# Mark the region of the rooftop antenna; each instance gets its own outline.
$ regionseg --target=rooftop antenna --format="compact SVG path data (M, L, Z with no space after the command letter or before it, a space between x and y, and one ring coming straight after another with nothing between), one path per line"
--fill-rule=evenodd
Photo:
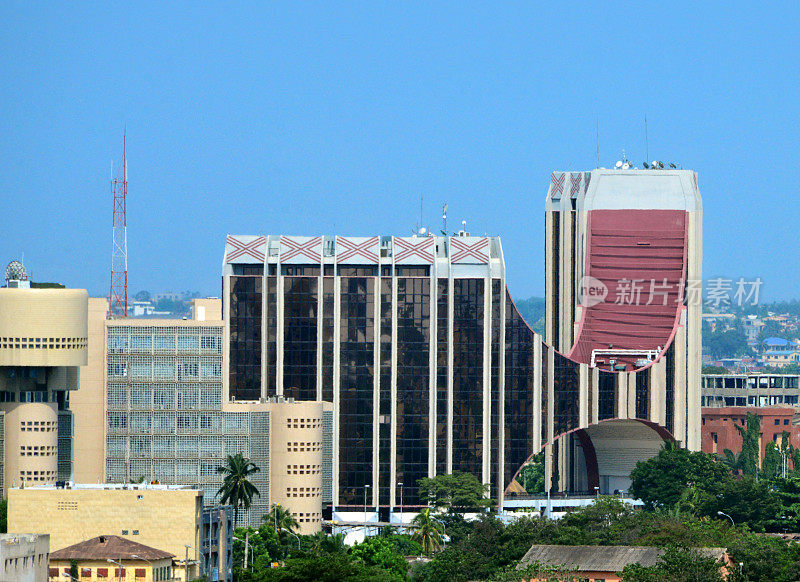
M128 188L127 175L126 136L126 130L123 137L123 153L122 162L118 170L117 177L112 180L113 212L111 280L109 298L109 315L127 317L128 313L128 276L127 253L127 192Z
M648 130L647 119L646 114L644 119L645 123L645 127L646 149L646 160L650 160L649 151L649 145Z
M423 204L423 194L420 194L420 205L419 224L418 222L420 229L422 226Z
M445 203L442 208L442 212L443 226L441 232L443 236L447 236L447 215L448 205L449 204Z
M596 168L599 168L599 119L596 119Z

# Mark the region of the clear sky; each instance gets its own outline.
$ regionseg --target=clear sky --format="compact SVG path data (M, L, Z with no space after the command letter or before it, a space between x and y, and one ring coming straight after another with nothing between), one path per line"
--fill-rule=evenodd
M800 272L796 267L800 187L800 3L661 2L393 3L185 3L43 3L5 1L0 10L0 263L22 255L36 280L51 280L107 294L110 267L112 202L109 185L111 161L121 157L123 128L127 127L129 163L128 236L130 291L196 290L218 296L225 234L410 234L424 196L424 225L439 230L442 203L449 203L449 228L467 219L468 231L502 236L511 291L517 298L543 294L543 205L551 171L595 168L595 126L599 122L601 166L612 166L624 150L637 164L645 160L644 117L648 118L650 158L676 162L698 171L704 203L705 276L761 276L769 298L800 297Z

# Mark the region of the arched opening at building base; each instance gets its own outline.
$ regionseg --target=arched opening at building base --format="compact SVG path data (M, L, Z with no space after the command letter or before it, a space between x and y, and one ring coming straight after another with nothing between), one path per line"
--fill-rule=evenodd
M628 491L630 484L630 474L637 462L656 456L665 441L674 440L672 436L664 427L648 421L636 419L612 419L560 435L550 444L545 445L540 453L532 455L520 469L506 490L506 496L546 494L548 490L552 493L581 495L586 494L617 494Z

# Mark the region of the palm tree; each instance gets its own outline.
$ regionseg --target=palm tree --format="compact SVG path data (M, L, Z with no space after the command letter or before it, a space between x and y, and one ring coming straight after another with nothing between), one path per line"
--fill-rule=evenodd
M258 490L249 480L250 476L260 471L259 467L254 464L249 458L245 458L240 452L235 455L229 455L224 466L217 467L216 473L225 475L222 485L216 494L222 504L231 504L234 508L234 528L238 523L238 513L240 508L249 509L254 495L261 496Z
M299 526L298 522L289 510L276 503L274 503L270 512L268 515L263 516L262 520L271 524L273 524L278 534L282 533L284 530L293 533Z
M436 520L430 516L430 508L425 508L411 521L416 528L411 538L421 543L424 553L429 554L441 548L443 535L441 529L442 526L437 524Z

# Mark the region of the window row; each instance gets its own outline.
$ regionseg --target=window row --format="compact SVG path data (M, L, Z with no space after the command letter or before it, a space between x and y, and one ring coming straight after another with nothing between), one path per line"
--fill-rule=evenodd
M80 349L87 348L89 340L85 337L79 338L50 338L11 337L0 337L0 349Z

